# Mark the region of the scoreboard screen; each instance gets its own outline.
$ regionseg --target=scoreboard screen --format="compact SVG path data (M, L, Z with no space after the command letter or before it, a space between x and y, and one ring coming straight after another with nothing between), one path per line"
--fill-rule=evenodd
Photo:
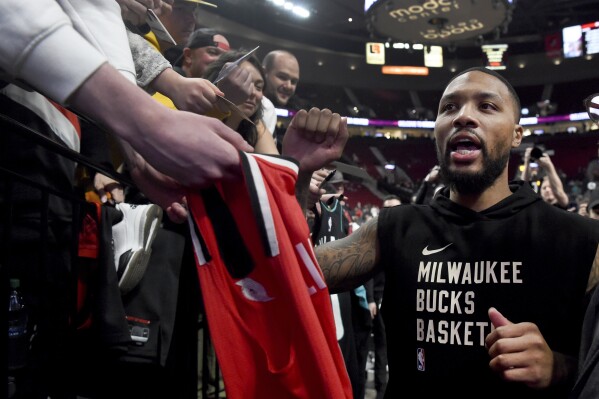
M595 54L599 53L599 21L566 27L562 29L563 51L564 58L572 58Z
M583 34L584 41L585 55L590 55L599 53L599 21L594 22L581 25L581 29Z

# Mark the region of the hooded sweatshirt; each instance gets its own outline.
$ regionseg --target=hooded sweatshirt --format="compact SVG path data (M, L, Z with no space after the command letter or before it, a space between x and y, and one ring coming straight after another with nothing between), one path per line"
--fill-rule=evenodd
M571 385L565 384L543 390L533 390L520 383L505 382L489 368L490 358L485 347L485 337L491 332L492 326L487 314L489 308L494 307L513 323L531 322L536 324L552 350L576 357L578 348L585 290L590 270L599 242L599 224L592 220L554 207L546 203L524 182L510 184L513 194L482 212L476 212L451 201L447 187L429 205L408 205L382 209L378 222L378 238L380 245L380 256L386 275L386 283L381 312L387 329L390 380L385 398L398 398L407 391L416 392L423 398L445 397L476 398L544 398L563 397Z
M38 0L34 1L2 0L0 4L0 36L6 40L0 41L0 68L10 77L23 80L47 96L64 105L71 94L97 70L106 60L132 82L135 83L135 70L119 6L116 1L94 0Z

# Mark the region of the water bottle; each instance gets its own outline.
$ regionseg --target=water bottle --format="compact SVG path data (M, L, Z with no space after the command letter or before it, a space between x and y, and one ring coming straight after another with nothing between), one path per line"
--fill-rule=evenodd
M28 336L27 332L28 316L27 312L20 289L20 279L10 279L10 292L8 308L8 366L9 370L13 370L22 368L26 365L28 346Z

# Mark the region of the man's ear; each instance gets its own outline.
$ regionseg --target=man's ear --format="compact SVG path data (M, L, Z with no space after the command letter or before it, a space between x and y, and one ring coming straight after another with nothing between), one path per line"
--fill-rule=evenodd
M183 65L187 67L189 67L191 64L191 50L189 47L185 47L183 50Z
M513 130L512 148L516 148L517 147L521 144L523 136L523 127L520 125L515 125L514 132Z

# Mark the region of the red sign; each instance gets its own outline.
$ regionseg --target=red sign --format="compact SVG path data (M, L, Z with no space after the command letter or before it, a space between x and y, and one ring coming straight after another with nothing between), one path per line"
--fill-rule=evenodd
M561 33L557 32L552 34L547 34L545 37L545 50L547 57L552 58L560 58L562 54L562 40Z

